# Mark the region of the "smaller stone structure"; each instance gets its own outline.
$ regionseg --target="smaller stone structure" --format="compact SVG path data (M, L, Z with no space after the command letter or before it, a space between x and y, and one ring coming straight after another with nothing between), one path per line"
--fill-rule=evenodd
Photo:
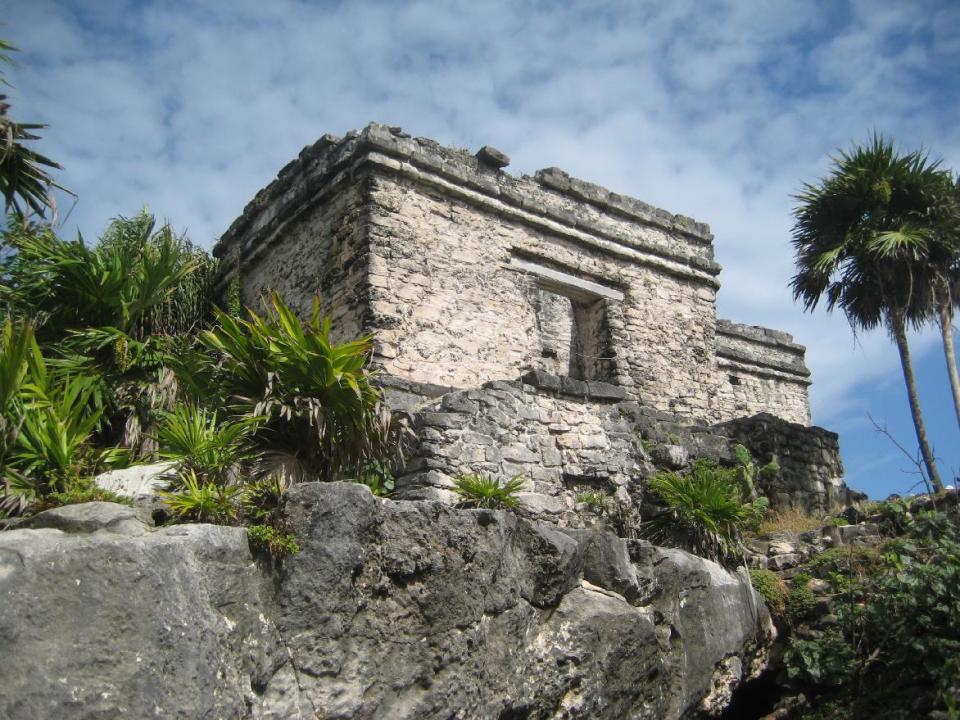
M770 499L774 507L793 507L814 515L821 514L867 499L865 495L850 490L843 481L843 469L837 434L818 427L808 427L783 421L770 414L759 414L752 417L730 421L716 426L717 432L748 447L756 457L776 460L781 471L772 477L758 479L759 490Z
M774 459L781 467L779 474L758 480L758 490L769 498L774 509L797 508L820 516L863 498L843 484L837 436L820 428L810 428L764 414L712 426L692 424L679 417L644 407L628 399L622 388L598 381L582 381L534 370L515 381L494 381L466 391L418 385L404 389L395 378L390 380L388 396L401 403L404 391L412 398L430 390L438 396L412 412L417 440L397 481L397 497L408 499L439 499L454 503L460 499L451 491L458 476L477 473L503 481L519 476L528 479L520 498L522 511L571 528L612 522L617 531L629 535L637 530L646 479L659 467L680 470L699 457L729 464L734 460L733 445L743 443L760 464ZM577 500L587 493L609 498L604 518L598 520L596 507L586 507Z

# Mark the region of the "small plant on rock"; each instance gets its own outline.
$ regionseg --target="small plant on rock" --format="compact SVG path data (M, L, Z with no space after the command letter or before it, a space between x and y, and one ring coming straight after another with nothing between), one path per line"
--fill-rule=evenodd
M515 477L501 485L496 479L480 475L473 474L459 476L454 482L454 491L463 498L464 504L475 508L506 509L517 507L518 502L517 494L525 487L525 479L520 476Z
M576 496L576 502L587 505L590 510L595 513L601 515L610 511L612 504L611 498L605 493L593 491L581 493Z
M121 496L95 485L92 479L86 478L72 482L63 492L55 492L38 499L30 507L30 512L35 513L62 506L92 502L110 502L128 505L132 505L134 501L130 497Z
M793 578L793 586L785 599L785 608L788 618L794 623L798 623L808 618L812 615L817 603L816 597L808 586L810 580L809 576L799 574Z
M248 540L252 549L267 552L277 560L297 554L301 549L293 534L284 532L273 525L263 524L258 524L247 527Z
M178 475L180 487L171 491L159 493L161 497L165 499L174 515L181 521L192 522L205 522L217 524L234 524L239 518L239 509L237 503L241 489L239 485L222 486L215 483L202 481L192 469Z
M757 466L749 450L743 444L738 444L733 447L736 460L735 471L736 477L740 484L742 497L746 499L755 499L757 495L755 480L759 478L768 478L774 476L781 470L776 462L772 461L761 467Z
M383 459L378 458L366 461L353 479L358 483L366 485L375 497L388 497L395 488L395 478L389 462Z
M707 460L698 460L689 475L682 475L669 471L660 472L650 479L648 489L661 500L666 507L665 511L648 521L645 527L646 534L655 541L683 546L695 554L718 560L740 560L741 532L751 521L751 513L741 501L738 487L731 470L724 469Z
M754 588L763 598L768 608L774 616L782 616L785 609L785 603L788 592L787 586L781 577L774 572L767 569L750 569L751 582Z
M744 530L751 532L755 532L759 530L769 509L769 499L765 497L762 496L754 498L751 502L744 504L746 516L743 526Z
M190 405L180 405L170 412L161 412L161 422L157 435L161 458L177 461L178 472L193 472L203 481L224 485L233 480L241 463L255 459L257 454L250 449L251 438L262 418L250 417L237 420L219 420L217 412Z

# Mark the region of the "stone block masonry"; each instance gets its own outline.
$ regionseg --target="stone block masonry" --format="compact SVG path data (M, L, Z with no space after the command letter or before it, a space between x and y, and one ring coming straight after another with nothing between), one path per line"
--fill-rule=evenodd
M417 440L408 448L406 465L397 479L395 498L413 500L433 499L455 504L462 500L453 489L458 476L477 474L504 482L519 475L527 481L519 496L520 512L567 527L611 526L625 537L638 531L647 478L659 469L685 470L698 457L732 465L735 443L743 443L759 465L775 459L782 469L775 477L760 480L759 491L770 499L772 509L796 508L821 516L862 498L844 486L836 435L820 428L799 425L765 414L711 426L691 424L676 416L643 407L628 399L623 388L603 382L578 380L533 370L517 381L492 381L474 389L442 392L412 413ZM607 499L602 512L581 502L585 493ZM397 394L402 383L391 378L388 392ZM413 386L408 389L415 394L423 389Z
M645 407L707 425L765 411L801 425L810 421L803 350L783 333L717 321L715 306L719 272L708 227L549 168L518 178L501 171L510 158L488 146L475 156L375 123L342 138L326 135L282 170L276 180L258 194L218 243L214 252L222 261L221 287L238 272L245 302L256 305L258 294L277 289L299 312L307 313L318 294L343 338L372 332L376 337L375 366L388 375L422 385L469 388L539 370L573 379L609 383Z

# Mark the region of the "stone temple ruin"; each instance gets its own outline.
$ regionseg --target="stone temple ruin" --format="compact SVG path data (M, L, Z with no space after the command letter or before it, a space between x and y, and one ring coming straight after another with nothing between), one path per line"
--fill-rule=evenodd
M783 470L763 488L775 507L791 505L822 512L848 502L835 434L809 426L808 374L803 349L786 333L717 319L715 306L719 272L708 227L549 168L518 178L503 171L508 156L487 146L474 155L376 123L340 138L326 135L281 170L276 180L259 192L213 250L221 260L221 288L238 272L244 303L254 307L268 290L278 290L292 306L306 315L318 294L342 339L370 333L376 337L373 363L392 409L412 412L417 440L397 481L397 497L456 499L449 489L459 473L481 473L500 478L522 475L530 480L522 502L529 511L568 524L581 524L575 496L588 490L608 493L620 508L637 508L642 501L642 479L657 465L678 468L697 455L729 460L732 442L744 442L762 463L774 456Z

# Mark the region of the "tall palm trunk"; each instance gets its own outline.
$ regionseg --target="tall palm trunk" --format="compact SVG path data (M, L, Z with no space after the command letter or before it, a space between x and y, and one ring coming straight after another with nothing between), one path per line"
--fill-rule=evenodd
M953 304L949 284L945 281L941 281L938 286L937 299L937 306L945 356L957 419L960 425L960 374L958 370L954 347L953 326Z
M888 322L899 352L904 378L907 388L911 412L916 431L918 441L925 466L934 491L938 492L943 490L943 484L940 478L929 442L923 420L912 362L908 345L904 317L902 313L889 313Z

